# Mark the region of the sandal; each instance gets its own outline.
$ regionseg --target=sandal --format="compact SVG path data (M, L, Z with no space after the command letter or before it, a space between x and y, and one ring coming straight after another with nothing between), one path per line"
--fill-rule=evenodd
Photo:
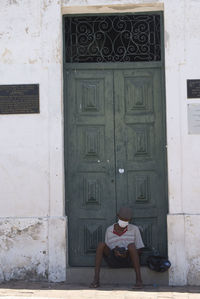
M98 288L100 286L99 281L94 281L90 284L90 288Z
M138 282L131 288L134 289L142 289L143 287L143 286L142 282Z

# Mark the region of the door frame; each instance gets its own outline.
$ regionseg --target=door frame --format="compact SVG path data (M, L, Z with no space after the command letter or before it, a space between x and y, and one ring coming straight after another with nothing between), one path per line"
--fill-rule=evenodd
M66 135L67 127L67 114L66 110L67 108L66 101L67 94L66 96L65 90L66 86L65 85L65 72L70 69L84 69L84 63L65 63L65 37L64 22L64 18L68 16L85 16L94 15L98 16L100 15L104 16L109 15L128 15L132 14L136 15L139 14L150 15L155 13L160 14L161 18L160 28L161 32L161 60L153 62L145 62L145 68L161 68L162 72L162 76L161 80L162 84L162 88L161 90L163 102L162 108L163 120L163 132L164 134L163 139L167 145L167 136L166 131L167 127L166 118L166 102L165 79L165 64L164 41L164 16L163 11L164 9L163 4L153 5L144 4L140 4L139 8L135 5L129 5L128 11L125 11L123 8L128 6L123 5L109 5L110 13L107 9L107 6L99 6L103 13L96 13L98 7L94 6L65 7L62 9L63 17L63 83L63 93L64 121L64 164L65 198L65 215L68 216L68 204L69 200L67 192L66 184L67 170L67 140ZM127 62L121 63L115 62L111 64L109 63L91 63L89 69L95 69L98 64L98 69L128 69L135 68L140 68L140 62ZM167 146L165 147L164 162L164 171L166 176L165 189L165 198L166 219L169 208L168 205L168 178L167 155ZM69 249L67 249L67 267L69 267L68 256L69 258ZM166 239L167 241L167 218L166 220ZM168 253L168 244L166 241L166 252ZM121 6L121 10L116 7L120 7ZM114 9L110 8L113 6ZM68 242L68 238L66 241Z

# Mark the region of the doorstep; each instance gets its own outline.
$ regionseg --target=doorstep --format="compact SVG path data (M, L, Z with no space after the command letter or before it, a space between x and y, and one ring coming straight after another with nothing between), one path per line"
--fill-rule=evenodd
M133 284L135 281L135 274L134 269L128 268L114 269L106 267L101 267L100 280L101 284ZM94 273L94 267L68 267L66 271L66 280L67 284L83 284L88 285L92 282ZM168 271L161 273L155 272L144 266L145 267L141 267L141 273L144 286L145 285L150 285L159 286L163 285L168 286Z

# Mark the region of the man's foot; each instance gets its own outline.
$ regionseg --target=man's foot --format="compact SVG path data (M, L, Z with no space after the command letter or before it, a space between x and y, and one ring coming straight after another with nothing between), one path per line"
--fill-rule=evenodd
M98 280L94 280L90 285L90 288L97 288L101 285L100 284Z
M143 288L143 284L142 281L136 281L136 283L133 287L133 289L139 289Z

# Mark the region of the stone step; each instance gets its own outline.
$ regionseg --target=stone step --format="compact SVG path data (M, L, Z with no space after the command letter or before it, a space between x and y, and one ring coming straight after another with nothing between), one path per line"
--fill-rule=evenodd
M114 269L109 268L105 267L101 267L101 273L100 277L101 281L101 284L132 284L135 280L135 274L134 270L130 268ZM67 277L66 282L70 284L84 284L89 285L93 278L94 268L90 267L68 267L67 270ZM141 272L144 285L164 286L168 285L168 272L160 273L151 270L147 267L141 267Z

